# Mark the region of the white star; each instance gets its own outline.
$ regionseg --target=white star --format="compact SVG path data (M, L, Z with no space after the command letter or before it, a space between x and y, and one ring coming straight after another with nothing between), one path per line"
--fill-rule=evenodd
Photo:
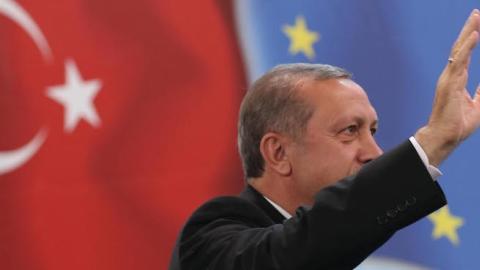
M97 79L86 81L83 80L74 61L72 60L65 60L65 84L56 86L48 87L47 96L63 105L65 109L64 126L64 130L69 133L71 133L82 118L93 126L98 127L101 121L99 118L93 103L94 98L98 93L102 86L101 81Z

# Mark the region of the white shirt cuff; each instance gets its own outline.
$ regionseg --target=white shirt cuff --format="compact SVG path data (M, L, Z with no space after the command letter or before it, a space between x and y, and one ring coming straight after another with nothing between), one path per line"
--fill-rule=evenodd
M428 157L427 156L423 149L413 136L412 135L409 139L412 144L416 150L419 156L423 162L433 180L436 181L438 177L442 176L443 175L441 171L437 168L429 163Z

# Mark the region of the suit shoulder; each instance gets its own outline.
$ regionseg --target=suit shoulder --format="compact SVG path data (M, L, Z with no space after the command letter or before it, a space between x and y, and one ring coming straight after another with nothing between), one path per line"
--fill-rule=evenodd
M267 217L265 213L257 206L253 203L243 198L238 197L234 196L224 196L220 197L217 197L206 202L202 205L196 210L194 212L188 221L198 221L196 222L208 221L214 219L229 219L236 220L241 219L254 221L256 217Z
M261 209L251 202L243 198L232 196L223 196L221 197L217 197L206 202L194 211L184 227L182 235L185 237L194 233L202 228L211 227L211 228L231 224L243 225L247 227L262 227L272 225L272 221Z

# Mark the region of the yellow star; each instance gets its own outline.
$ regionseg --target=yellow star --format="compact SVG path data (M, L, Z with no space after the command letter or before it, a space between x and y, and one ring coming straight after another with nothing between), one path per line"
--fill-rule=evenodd
M296 17L295 25L292 26L288 25L284 26L282 30L287 35L290 40L289 52L294 55L302 51L307 58L312 59L315 55L313 44L319 40L320 35L316 32L310 31L307 27L305 19L301 16Z
M433 238L437 239L443 236L448 238L452 244L457 245L459 244L459 240L457 230L464 224L464 220L460 217L452 215L449 210L448 205L429 215L428 218L433 222L434 228L432 234Z

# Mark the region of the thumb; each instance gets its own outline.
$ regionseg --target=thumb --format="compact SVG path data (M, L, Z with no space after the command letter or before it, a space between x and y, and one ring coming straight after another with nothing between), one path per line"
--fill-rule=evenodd
M479 103L480 103L480 82L478 86L477 86L473 100L474 102Z

